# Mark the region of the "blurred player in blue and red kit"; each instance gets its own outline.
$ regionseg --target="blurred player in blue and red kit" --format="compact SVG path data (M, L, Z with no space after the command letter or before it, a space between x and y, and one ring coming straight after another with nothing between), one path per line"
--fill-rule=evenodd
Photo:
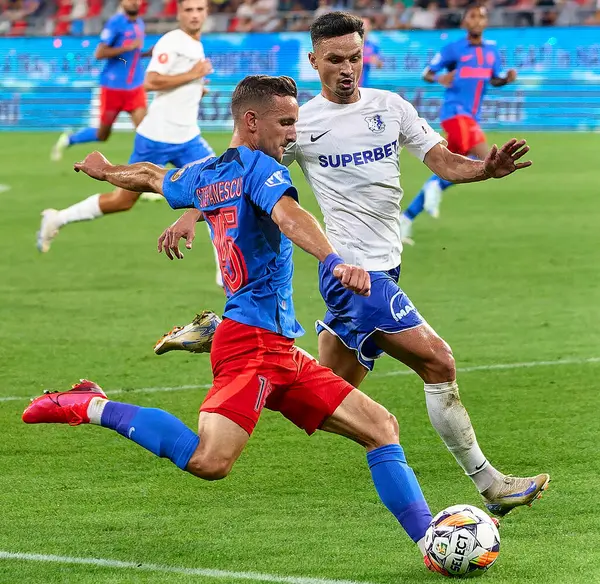
M368 297L372 281L367 270L347 263L339 256L313 216L298 205L298 195L286 167L280 164L286 147L295 142L298 111L296 83L289 77L250 76L241 81L234 91L231 106L234 129L229 149L223 154L170 171L146 162L125 166L113 166L97 151L74 167L92 177L135 192L153 191L162 194L173 208L195 208L208 223L218 253L227 297L222 323L216 329L211 352L213 384L200 409L197 433L167 411L113 401L93 382L83 381L67 392L48 393L33 401L23 414L25 423L90 423L109 428L195 476L209 480L224 479L247 444L264 407L278 412L311 435L318 429L347 437L364 446L373 482L381 499L425 556L424 537L432 517L416 477L400 447L397 421L387 410L294 345L294 339L305 333L296 319L292 295L292 242L317 258L328 272L344 289ZM179 241L161 241L159 249L172 250Z
M371 21L367 16L362 19L364 27L363 61L363 67L361 76L359 82L359 87L370 87L370 76L371 68L374 66L379 69L383 67L383 62L381 58L380 48L376 43L368 39L368 34L371 30Z
M121 11L108 20L101 34L100 41L95 52L95 58L106 61L100 76L100 126L96 128L85 128L73 134L62 133L52 150L51 158L56 161L61 159L65 149L74 144L107 140L111 133L112 127L120 112L124 111L130 114L133 123L136 128L146 115L147 103L146 94L143 87L144 79L143 57L149 56L149 52L143 53L145 30L144 22L138 15L142 0L121 0Z
M435 56L424 72L424 80L430 83L438 83L446 88L440 115L441 124L446 133L448 149L455 153L481 160L485 159L489 149L485 136L479 125L482 102L488 86L501 87L516 80L517 74L514 69L503 72L501 58L495 42L483 40L482 35L488 23L487 9L483 6L473 5L466 9L463 19L463 26L467 31L466 37L446 45ZM401 228L404 243L412 244L412 221L424 210L434 217L439 217L439 209L443 191L454 184L434 175L426 183L404 212L401 219Z

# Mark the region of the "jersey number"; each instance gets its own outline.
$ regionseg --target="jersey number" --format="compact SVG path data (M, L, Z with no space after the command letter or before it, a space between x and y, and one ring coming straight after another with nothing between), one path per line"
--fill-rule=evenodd
M241 289L247 283L247 268L241 251L235 243L233 237L227 234L230 229L238 227L238 223L237 206L218 209L211 212L206 212L205 216L210 223L212 227L214 235L213 241L218 253L219 261L224 284L228 291L232 294Z
M263 408L269 395L272 391L272 387L268 379L262 376L258 376L259 384L259 389L257 398L254 409L256 412L260 412Z

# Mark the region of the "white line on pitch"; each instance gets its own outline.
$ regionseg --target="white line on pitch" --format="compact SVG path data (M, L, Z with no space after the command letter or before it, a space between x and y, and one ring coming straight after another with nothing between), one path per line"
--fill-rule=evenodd
M0 551L0 559L68 564L90 565L114 569L129 569L148 572L180 574L191 576L222 579L260 581L287 584L370 584L366 582L358 583L354 581L317 578L284 576L250 572L240 572L199 568L192 568L122 561L106 559L86 558L39 554L19 553Z
M0 193L2 193L7 192L11 190L11 186L9 185L4 184L0 184Z
M537 361L514 363L494 364L464 367L457 367L457 373L466 373L480 371L505 370L551 366L576 365L596 363L600 363L600 357L593 357L582 359L569 359L549 361ZM388 377L402 375L408 375L414 373L408 369L406 370L397 370L388 372L374 373L373 376L380 377Z
M457 373L465 373L481 371L508 370L524 368L530 368L552 366L577 365L600 363L600 356L580 359L571 359L509 363L491 364L457 368ZM196 389L208 389L212 386L209 384L199 384L197 385L185 385L169 387L151 387L132 389L113 389L107 390L108 396L129 394L165 392L172 392ZM370 374L370 377L391 377L409 375L413 374L414 371L407 369ZM0 398L0 402L19 401L25 401L27 398L23 396L5 396Z

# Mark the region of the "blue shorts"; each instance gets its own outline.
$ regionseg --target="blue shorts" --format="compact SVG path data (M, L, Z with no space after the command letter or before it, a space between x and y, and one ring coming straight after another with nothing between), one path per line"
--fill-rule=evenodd
M215 156L215 153L205 139L200 135L187 142L180 144L173 144L154 141L136 133L134 143L134 150L129 160L130 164L138 162L148 162L163 166L170 163L179 168L193 162Z
M338 337L345 346L355 351L358 360L366 369L373 370L374 360L382 355L383 351L377 346L371 337L374 332L398 333L419 326L425 322L406 294L398 286L400 267L387 271L377 271L369 272L371 277L371 292L369 297L360 296L344 288L336 278L320 264L319 269L320 291L328 309L323 321L317 321L316 326L317 335L326 330Z

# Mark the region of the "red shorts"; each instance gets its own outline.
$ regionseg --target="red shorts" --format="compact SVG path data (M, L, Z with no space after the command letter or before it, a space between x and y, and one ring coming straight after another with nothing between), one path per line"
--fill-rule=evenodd
M217 329L212 343L211 360L214 378L213 385L200 408L200 412L213 412L227 417L251 434L264 407L280 413L308 434L314 433L337 408L354 388L330 370L318 364L316 360L294 345L294 341L272 332L228 319L224 319Z
M143 86L134 89L128 90L114 89L101 87L100 100L100 121L101 125L112 125L121 111L130 113L137 109L148 107L146 93Z
M473 118L463 115L458 115L442 122L441 124L447 136L448 148L451 152L463 155L467 155L471 151L473 147L485 141L485 136L479 125Z

